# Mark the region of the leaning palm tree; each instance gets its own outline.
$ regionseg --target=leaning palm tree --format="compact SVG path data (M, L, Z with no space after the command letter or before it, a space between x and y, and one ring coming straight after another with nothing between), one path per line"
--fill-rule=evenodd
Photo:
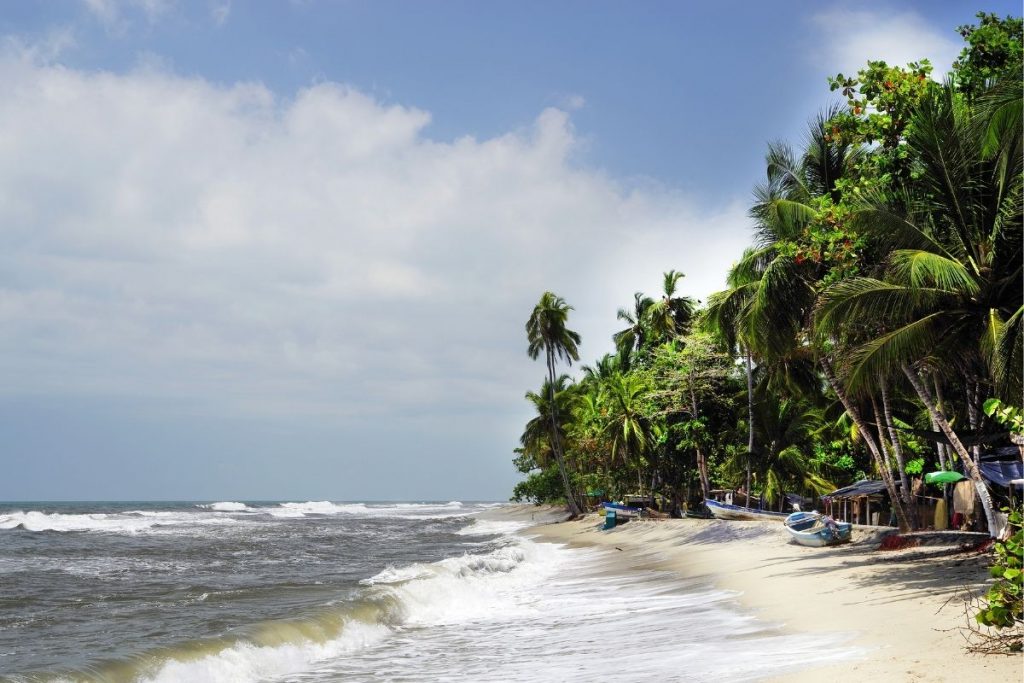
M564 360L571 366L572 362L579 359L578 346L580 342L580 335L566 326L569 312L572 308L561 298L551 292L545 292L539 300L526 324L529 356L535 360L544 352L548 376L551 409L550 414L550 423L552 452L558 465L564 488L567 504L573 517L579 516L581 510L573 491L566 467L558 423L557 406L555 398L556 376L556 364L559 359Z
M888 373L901 373L908 381L978 487L992 531L991 502L974 458L968 451L921 374L922 370L960 379L972 428L981 425L978 412L982 385L1004 398L1021 396L1021 321L1024 308L1020 283L1024 269L1022 254L1022 187L1021 132L1017 126L1000 128L1003 139L991 144L989 129L979 127L964 103L949 85L925 97L913 118L907 145L918 153L919 181L899 194L873 198L858 214L862 227L890 249L884 269L874 277L857 277L838 283L824 295L817 317L820 330L836 329L843 321L867 317L881 324L883 332L859 344L848 357L848 383L854 387ZM990 149L1013 149L1019 152L1010 156L992 155Z

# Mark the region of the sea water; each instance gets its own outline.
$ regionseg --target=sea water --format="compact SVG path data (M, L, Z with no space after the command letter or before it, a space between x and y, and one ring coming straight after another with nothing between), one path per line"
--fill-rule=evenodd
M613 549L570 548L531 539L523 530L529 523L494 517L496 503L371 503L222 501L207 503L27 503L0 505L0 678L12 681L547 681L592 680L751 680L856 654L841 635L788 633L739 609L732 594L622 556Z

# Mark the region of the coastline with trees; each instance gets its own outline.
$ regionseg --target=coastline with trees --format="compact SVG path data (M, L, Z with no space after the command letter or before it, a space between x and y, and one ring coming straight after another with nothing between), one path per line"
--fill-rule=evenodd
M813 117L799 146L776 141L767 146L764 183L755 188L749 212L754 238L725 276L726 287L701 302L686 296L682 272L665 272L662 293L639 293L617 314L622 326L609 350L573 376L558 373L557 360L579 361L582 340L572 330L571 305L546 291L527 325L530 357L546 356L548 372L542 387L526 394L536 413L524 430L513 462L526 477L513 490L512 500L567 504L573 518L600 501L643 496L667 511L693 510L720 488L745 497L747 506L783 511L787 493L816 505L830 492L864 479L883 481L892 513L891 524L904 534L932 526L921 506L925 472L956 471L972 483L984 515L962 521L962 527L997 535L1006 610L977 619L984 625L1020 628L1020 514L1001 507L980 467L987 450L1022 443L1024 274L1021 19L979 13L977 24L958 27L965 47L949 71L936 73L927 59L901 67L872 60L855 74L830 77L828 86L842 98Z

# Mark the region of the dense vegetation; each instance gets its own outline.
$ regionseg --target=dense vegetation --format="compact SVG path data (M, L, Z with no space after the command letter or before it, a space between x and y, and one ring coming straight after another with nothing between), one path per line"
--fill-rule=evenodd
M799 150L779 142L767 146L765 183L755 188L750 214L755 229L752 243L727 274L727 287L702 306L680 292L682 273L665 272L663 291L652 297L641 293L617 314L623 329L614 336L614 349L570 377L558 369L579 359L579 336L571 330L570 305L546 292L527 323L530 356L546 358L544 384L526 395L536 413L524 429L514 464L528 476L514 489L515 500L566 501L574 513L595 501L641 492L678 503L698 501L715 488L742 489L776 507L786 492L814 497L867 476L885 481L901 529L913 528L915 517L909 477L933 469L957 469L979 482L977 435L998 430L998 417L1022 402L1022 21L980 13L978 24L958 28L966 46L942 82L934 80L927 60L900 67L873 60L855 75L837 74L829 84L846 101L815 116ZM982 408L990 398L1000 399L1003 413Z

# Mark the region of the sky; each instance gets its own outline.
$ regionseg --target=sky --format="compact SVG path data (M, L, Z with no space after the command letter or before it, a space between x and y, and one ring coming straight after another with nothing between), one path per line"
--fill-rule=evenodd
M510 462L529 409L522 395L540 386L545 370L527 357L524 322L543 291L552 289L574 306L569 325L581 333L583 363L609 352L617 308L631 304L633 291L658 292L663 271L682 270L684 292L700 299L723 287L725 273L751 238L746 210L770 140L800 141L806 121L831 101L826 76L855 70L869 58L901 63L928 57L942 73L962 46L955 28L980 10L1019 14L1019 2L602 2L463 2L164 0L55 0L43 3L5 3L0 13L0 412L0 500L504 500L520 476Z

